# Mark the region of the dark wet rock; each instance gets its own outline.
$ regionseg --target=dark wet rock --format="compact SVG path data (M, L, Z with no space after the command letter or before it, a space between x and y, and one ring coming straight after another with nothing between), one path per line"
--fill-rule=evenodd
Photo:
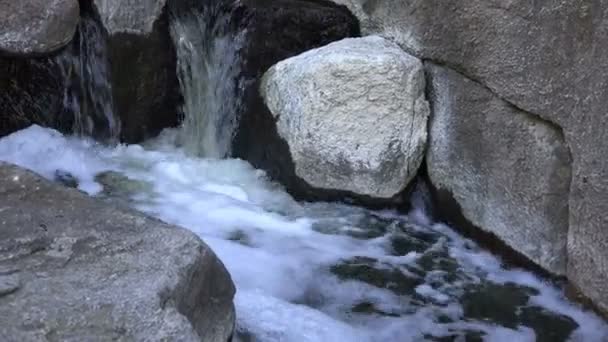
M428 243L417 238L409 235L393 235L390 239L390 243L392 250L392 255L405 255L411 252L421 253L425 251L430 247Z
M115 111L121 122L120 141L128 143L138 143L155 136L164 128L177 126L182 115L180 107L183 102L176 73L176 59L174 46L169 34L168 14L164 12L155 23L152 32L146 35L141 35L128 32L117 33L109 36L108 41L108 50L111 69L111 79L114 99Z
M409 276L394 266L388 265L379 265L377 260L365 257L358 257L343 262L330 268L331 272L337 276L342 280L357 280L379 288L387 289L397 294L404 295L409 295L413 294L416 287L421 284L421 280L413 276Z
M176 72L176 55L169 28L169 15L165 0L138 0L126 2L117 0L93 0L88 9L94 14L106 33L108 59L110 66L109 70L115 113L121 122L120 140L129 143L137 143L157 135L163 128L176 126L179 122L182 99Z
M56 170L54 176L54 180L59 183L69 188L77 188L79 183L77 178L69 172L61 170Z
M114 171L106 171L96 175L94 179L103 186L102 194L109 197L124 199L131 197L138 194L145 193L151 194L153 191L152 185L142 181L131 179L121 173Z
M86 135L102 140L110 140L117 135L119 124L113 116L113 107L111 89L107 76L107 60L105 38L103 30L90 13L83 11L76 33L71 43L54 55L42 57L24 59L9 57L0 57L0 112L4 113L0 121L0 137L33 124L56 129L64 133L72 133Z
M134 340L227 341L232 334L235 320L233 301L235 289L229 274L210 248L191 232L90 197L76 190L67 188L12 165L0 163L0 206L2 213L0 224L0 311L0 334L2 341L75 340Z
M400 315L396 313L385 312L377 308L373 303L367 302L361 302L352 307L351 310L353 313L366 314L375 314L383 316L394 317L399 317Z
M52 58L43 57L30 59L21 59L9 57L0 57L0 114L0 136L4 136L27 127L33 124L50 127L59 126L59 114L63 112L63 96L66 83L61 76L62 72L59 63Z
M536 332L536 342L567 341L573 331L577 329L578 325L572 318L562 315L550 312L540 307L524 307L519 314L522 324L531 328Z
M424 335L425 339L429 341L440 342L455 342L459 341L472 342L483 342L485 341L484 337L486 333L479 331L463 331L461 332L456 332L447 336L436 337L431 335Z
M176 74L176 55L169 32L169 21L167 12L162 5L155 19L144 20L150 31L129 29L128 25L135 26L143 24L137 20L122 20L120 28L106 26L113 20L127 13L129 18L143 17L147 14L136 10L145 2L122 4L118 1L112 3L122 6L95 6L88 2L82 2L80 23L72 42L56 54L44 57L24 59L9 57L0 57L0 110L3 114L0 124L0 137L33 124L54 128L66 133L73 133L91 136L99 140L119 140L130 143L140 142L156 135L164 128L176 126L179 122L182 99Z
M485 282L481 284L469 287L461 299L465 319L474 319L494 323L511 328L516 328L520 324L519 313L520 309L527 306L530 296L538 294L537 290L512 283L502 284L498 284L490 282Z
M428 272L437 270L446 272L449 274L453 274L457 273L459 269L459 265L457 261L449 256L445 250L439 251L432 250L427 252L418 259L417 263L424 271Z
M250 237L242 230L237 230L230 233L227 239L231 241L233 241L246 246L253 246Z

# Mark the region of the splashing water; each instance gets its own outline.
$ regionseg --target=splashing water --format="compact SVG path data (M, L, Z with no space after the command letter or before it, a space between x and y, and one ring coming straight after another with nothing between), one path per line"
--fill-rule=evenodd
M444 225L432 222L421 204L408 215L387 211L373 211L338 203L298 203L277 185L267 180L264 173L239 160L222 160L191 157L185 151L170 145L178 131L169 130L144 146L137 145L105 147L86 139L67 138L52 130L35 126L0 139L0 159L22 165L52 179L59 169L76 177L81 189L95 196L112 198L114 202L132 206L170 223L186 227L206 240L228 268L236 285L237 333L243 341L493 341L606 341L608 326L596 316L567 301L557 287L523 270L505 268L501 261ZM422 190L416 203L425 203Z
M65 109L72 118L72 133L83 136L90 136L109 142L117 142L120 131L120 120L114 115L113 104L113 98L107 54L106 40L101 25L88 16L83 16L79 22L77 34L72 45L56 57L62 73L62 77L66 80L63 103Z
M245 31L233 32L229 28L231 16L229 10L221 6L221 0L208 4L197 10L184 10L175 5L171 8L171 33L177 53L177 73L184 100L183 109L185 116L177 141L190 153L204 157L221 158L229 156L231 143L237 123L237 110L240 105L240 92L242 88L238 76L240 72L238 52L243 42Z

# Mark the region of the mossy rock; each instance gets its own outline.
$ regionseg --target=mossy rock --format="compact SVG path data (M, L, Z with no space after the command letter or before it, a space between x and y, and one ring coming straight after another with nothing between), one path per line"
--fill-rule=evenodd
M134 180L116 171L107 171L97 174L95 177L95 181L99 183L103 186L102 195L115 198L127 199L137 194L144 193L153 193L153 188L151 184L140 180Z

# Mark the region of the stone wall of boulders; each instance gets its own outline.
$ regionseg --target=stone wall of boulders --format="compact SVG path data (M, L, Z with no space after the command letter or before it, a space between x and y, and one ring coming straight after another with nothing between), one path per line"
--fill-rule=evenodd
M608 311L608 149L608 122L605 118L608 98L608 0L532 2L528 1L380 0L245 0L233 3L225 0L234 16L231 29L248 31L241 51L243 96L232 154L262 169L298 197L310 199L352 199L367 204L400 204L415 176L424 172L433 186L439 214L448 221L457 221L446 208L455 206L468 225L491 234L550 273L568 278L573 285L602 309ZM102 43L108 66L112 111L120 127L120 141L139 142L158 133L163 128L178 124L182 100L176 75L175 50L169 35L166 0L142 0L125 3L115 0L56 0L0 1L0 60L0 137L34 123L73 132L75 117L66 107L66 91L87 104L86 89L72 90L74 74L64 63L66 51L82 65L80 16L88 18L103 32ZM111 136L113 131L96 113L88 113L99 139ZM380 36L326 44L363 34ZM184 6L199 5L195 0L174 0ZM85 107L95 111L95 103Z
M410 1L334 0L350 9L359 19L363 35L378 35L400 46L404 52L424 61L428 99L431 107L425 165L420 170L433 186L439 217L450 222L459 222L497 238L521 256L554 275L567 277L574 286L603 310L608 310L608 231L608 169L605 110L608 93L608 48L608 15L604 9L607 1L599 0L586 4L558 1L550 5L522 1L508 2L415 0ZM311 198L357 198L366 203L374 203L404 191L412 177L396 172L406 168L395 155L410 157L415 149L387 151L372 150L378 140L384 148L400 145L392 137L391 130L412 121L405 106L393 107L392 116L383 114L382 105L394 105L385 91L380 97L368 90L390 88L400 93L402 99L413 101L409 91L392 85L390 75L381 86L365 72L378 66L381 53L369 40L366 57L355 63L343 56L357 52L344 40L277 63L264 77L260 91L274 118L270 125L284 141L284 149L265 157L272 166L255 165L266 169L279 168L273 175L291 190ZM385 173L379 160L394 162L392 173ZM342 44L343 53L329 53L337 44ZM404 76L401 86L410 87L412 80ZM358 74L349 70L350 62L358 66ZM390 121L394 126L387 130L384 120ZM365 122L366 113L377 120Z
M431 181L443 200L451 199L469 223L493 234L534 262L555 274L567 276L571 283L603 310L608 310L608 197L608 124L606 108L608 99L608 2L604 0L582 2L562 1L536 2L523 1L389 0L332 0L348 7L359 18L363 34L377 34L397 43L407 52L426 61L432 111L426 167Z

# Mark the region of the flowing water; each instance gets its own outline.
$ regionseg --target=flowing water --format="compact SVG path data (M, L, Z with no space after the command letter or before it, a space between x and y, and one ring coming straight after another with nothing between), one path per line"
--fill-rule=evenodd
M181 90L184 97L183 111L185 115L177 140L189 152L203 157L220 158L229 156L231 143L237 123L237 109L240 104L242 86L238 80L240 69L238 54L245 35L245 31L234 32L230 30L230 14L227 9L221 6L222 2L212 2L197 10L183 10L176 5L172 9L171 32L177 55L177 72Z
M84 15L79 22L77 34L72 44L56 57L62 73L62 77L67 81L64 90L63 106L65 110L72 119L72 133L83 136L92 136L102 140L111 141L117 141L120 130L120 122L114 114L112 90L105 37L101 26L93 19Z
M443 224L432 222L426 215L422 191L415 200L415 209L408 214L385 211L373 211L338 203L312 203L296 202L276 184L268 181L263 173L241 160L198 158L172 144L178 131L167 130L158 138L143 145L107 147L83 138L66 137L53 130L34 126L0 139L0 159L18 164L54 180L58 174L72 174L81 190L119 204L132 206L168 222L188 228L203 238L224 262L236 285L237 328L240 341L519 341L606 341L608 327L603 321L566 300L558 288L523 270L505 268L501 261Z
M0 139L0 160L9 161L119 205L128 205L168 222L189 229L203 238L224 262L236 285L237 340L270 342L341 341L606 341L608 326L596 316L567 301L557 287L524 270L506 268L501 261L441 223L433 222L427 215L424 189L419 189L413 198L414 210L407 214L390 211L374 211L339 203L315 203L297 202L262 173L239 159L219 159L230 155L230 144L237 122L236 112L239 105L238 54L245 33L230 34L228 13L211 4L199 12L172 10L171 31L178 57L178 75L184 99L185 123L178 129L166 130L157 138L142 145L103 146L85 137L67 137L53 130L34 126ZM62 59L64 76L75 83L66 91L65 103L76 115L74 134L96 136L105 130L116 137L120 125L113 118L111 92L102 34L94 23L83 19L79 31L83 40Z

